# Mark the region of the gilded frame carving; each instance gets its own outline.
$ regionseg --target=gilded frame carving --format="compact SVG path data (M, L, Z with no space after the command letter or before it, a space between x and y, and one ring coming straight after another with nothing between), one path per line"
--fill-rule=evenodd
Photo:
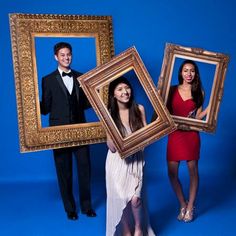
M167 101L172 78L173 68L175 63L175 59L179 58L184 59L189 59L198 62L207 63L215 65L215 69L212 87L209 101L208 105L210 109L208 114L205 120L199 120L192 118L188 118L177 116L172 116L178 128L186 130L192 130L208 132L214 132L216 128L217 120L219 109L220 103L222 99L223 93L224 82L229 61L229 56L221 53L213 52L205 50L201 48L184 47L180 45L170 44L172 43L167 43L165 49L164 57L162 66L161 70L161 74L158 81L158 89L166 105Z
M112 27L112 16L95 16L73 15L36 14L9 14L10 22L12 49L16 92L18 119L20 146L20 151L24 152L81 145L101 142L105 141L105 131L102 126L101 122L95 122L72 125L58 126L43 128L41 127L40 112L37 71L34 40L36 36L51 37L94 37L96 44L96 64L100 65L110 60L114 54L113 36ZM101 96L106 100L106 93L101 92Z
M114 57L111 61L96 68L79 77L78 79L83 89L100 119L103 123L106 130L112 139L121 157L124 158L142 149L156 140L173 131L177 128L176 127L157 90L137 51L134 46ZM99 94L99 90L104 87L107 87L110 82L123 75L133 69L137 77L152 105L157 115L157 119L139 130L124 138L122 137L109 113L105 103Z

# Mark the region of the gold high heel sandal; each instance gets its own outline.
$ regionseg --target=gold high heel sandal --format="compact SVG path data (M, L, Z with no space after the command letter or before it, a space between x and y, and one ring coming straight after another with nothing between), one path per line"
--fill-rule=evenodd
M177 217L178 220L181 221L183 220L186 213L186 207L182 207L181 209L180 207L180 211Z
M186 223L193 221L194 217L194 207L190 210L186 210L186 212L184 216L183 221Z

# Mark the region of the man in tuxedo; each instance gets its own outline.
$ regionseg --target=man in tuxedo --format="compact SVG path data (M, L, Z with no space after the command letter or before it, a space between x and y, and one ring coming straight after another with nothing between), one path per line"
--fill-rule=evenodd
M54 47L54 53L55 59L58 63L58 68L53 72L42 78L42 100L40 104L41 109L41 113L45 115L49 113L49 125L52 126L82 123L86 123L85 118L84 110L91 107L91 106L79 84L76 78L82 74L70 68L72 60L72 49L71 45L65 42L59 42ZM72 158L75 157L78 173L80 205L81 212L89 217L95 217L96 215L91 205L90 180L90 163L89 148L86 144L85 146L72 147L68 148L54 149L53 152L59 187L64 206L68 219L75 220L79 218L76 210L76 206L73 194L73 189Z

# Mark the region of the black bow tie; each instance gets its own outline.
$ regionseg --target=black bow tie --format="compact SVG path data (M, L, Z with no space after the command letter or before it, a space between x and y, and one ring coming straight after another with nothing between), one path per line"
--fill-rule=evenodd
M62 74L63 77L66 76L72 77L72 72L67 73L63 71Z

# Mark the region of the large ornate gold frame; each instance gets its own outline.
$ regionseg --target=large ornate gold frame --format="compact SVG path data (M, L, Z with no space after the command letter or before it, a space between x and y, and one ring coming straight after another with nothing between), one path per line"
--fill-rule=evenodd
M16 91L18 118L19 127L20 145L21 152L33 151L47 149L74 146L101 142L105 140L105 131L100 122L86 123L82 124L59 126L43 128L41 126L39 98L38 85L35 50L35 37L94 37L96 44L96 60L98 65L108 62L114 54L112 23L112 16L57 15L49 14L10 14L10 21L12 48ZM102 97L107 95L101 94Z
M192 118L188 118L177 116L172 116L178 128L186 130L193 130L209 132L214 132L216 128L217 118L220 104L223 94L224 81L229 60L229 56L221 53L207 51L203 49L199 48L183 47L183 46L167 43L165 48L165 52L160 76L158 82L158 89L166 105L167 102L172 76L175 60L176 58L189 59L195 61L212 64L216 66L210 98L208 105L210 109L208 114L205 120L199 120Z
M78 79L91 104L102 121L107 132L112 139L121 157L124 158L142 149L149 144L175 130L176 127L157 90L137 51L133 46L115 57L109 62L94 69L79 77ZM123 75L133 69L137 77L152 105L157 115L157 119L146 126L131 134L124 138L122 137L109 113L105 103L99 94L99 90L107 86L110 82Z

